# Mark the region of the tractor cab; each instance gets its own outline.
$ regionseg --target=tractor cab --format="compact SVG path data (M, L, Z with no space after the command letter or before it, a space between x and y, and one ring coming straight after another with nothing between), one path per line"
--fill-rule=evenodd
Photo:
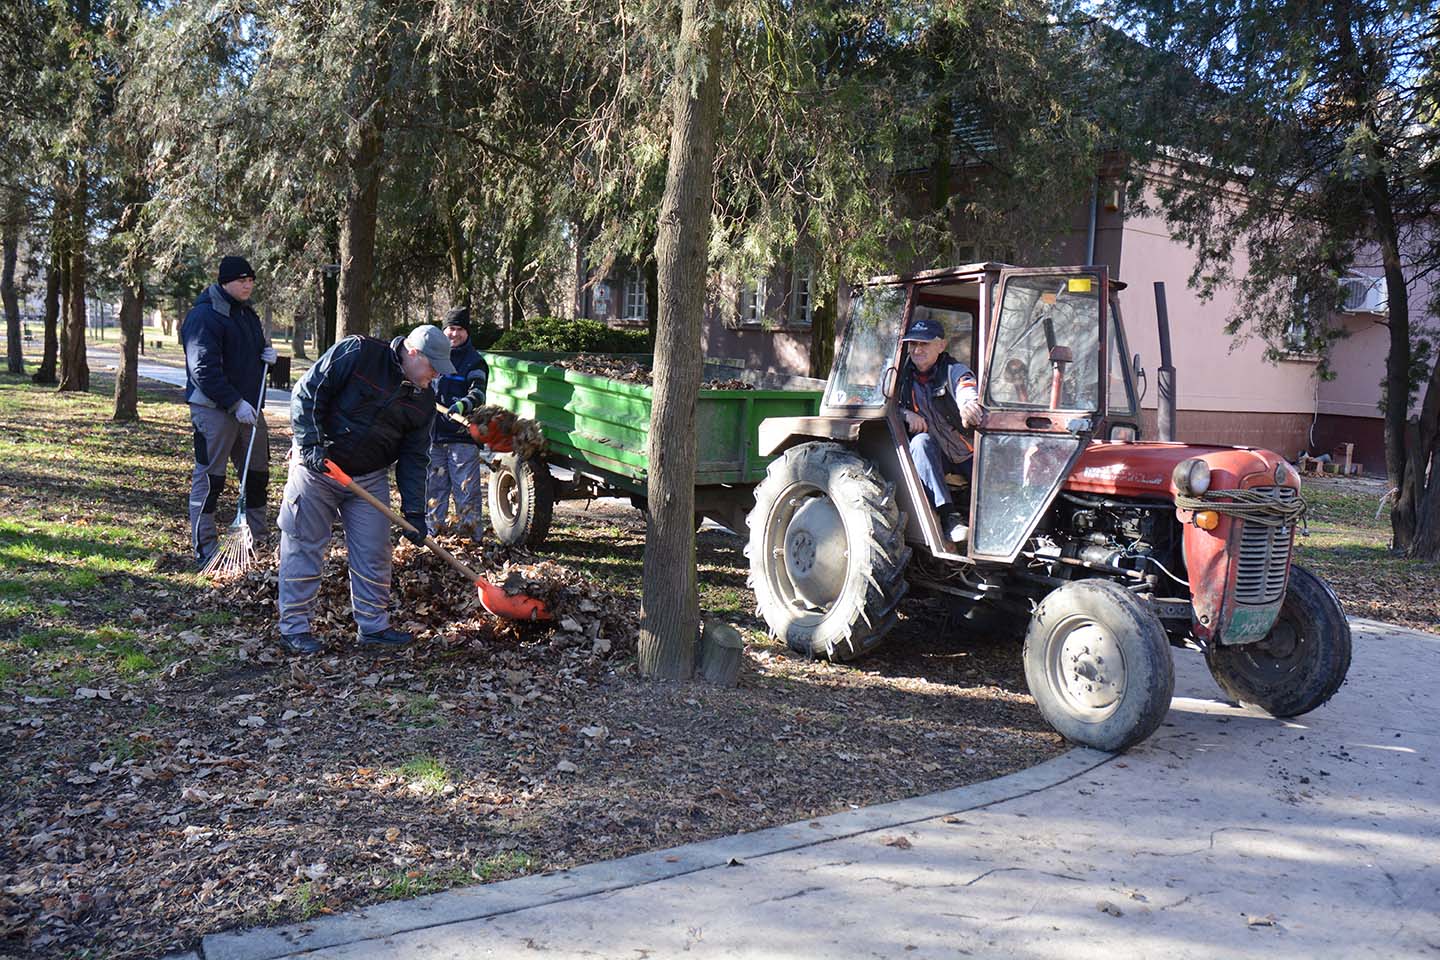
M884 421L886 434L865 445L891 447L896 468L906 481L900 494L908 518L907 537L940 558L1012 563L1092 438L1135 439L1138 435L1138 404L1133 365L1125 361L1127 350L1112 283L1105 267L1012 268L992 262L910 275L878 278L855 292L820 414L860 421ZM911 458L898 388L909 361L902 333L924 318L944 329L948 355L974 372L987 415L982 425L963 440L974 452L970 475L948 474L951 498L968 512L970 536L961 544L946 538Z

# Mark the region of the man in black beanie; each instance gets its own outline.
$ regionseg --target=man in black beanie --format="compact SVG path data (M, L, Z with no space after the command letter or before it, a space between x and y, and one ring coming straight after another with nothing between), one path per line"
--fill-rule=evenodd
M233 461L238 475L242 471L252 429L255 434L245 492L247 521L257 540L268 531L265 511L269 469L268 433L263 414L262 383L266 368L277 356L250 302L256 273L244 257L226 256L220 262L216 282L200 294L183 322L179 336L185 351L187 379L185 393L191 412L195 459L189 503L192 554L202 568L218 544L215 510L225 485L227 462Z
M448 518L450 500L454 500L457 527L478 542L483 528L482 508L484 496L483 479L484 469L478 450L466 429L446 416L436 416L431 429L430 463L427 484L427 522L430 529L438 529ZM468 307L451 308L443 322L443 331L451 346L450 360L455 369L454 373L437 378L434 385L438 402L448 407L450 412L464 415L484 404L488 378L488 364L471 342L471 321Z

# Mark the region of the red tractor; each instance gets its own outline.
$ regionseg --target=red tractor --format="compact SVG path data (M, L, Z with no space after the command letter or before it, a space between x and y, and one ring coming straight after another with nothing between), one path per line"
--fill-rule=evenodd
M1321 578L1291 562L1294 530L1304 511L1298 474L1280 455L1261 449L1170 443L1174 393L1165 316L1161 298L1160 442L1141 442L1137 383L1145 373L1128 352L1113 283L1104 267L1019 269L987 263L873 281L856 292L818 416L767 419L760 429L761 454L779 453L755 492L747 550L758 608L775 634L796 651L836 660L856 658L878 645L896 621L898 603L912 589L943 595L972 623L1026 623L1023 657L1027 681L1043 715L1066 739L1115 752L1146 738L1163 721L1174 690L1171 646L1201 649L1216 681L1229 696L1278 716L1302 715L1326 702L1343 683L1350 663L1351 633L1337 599ZM962 543L949 541L916 471L895 393L904 353L901 334L920 316L944 325L951 355L975 369L987 415L975 434L972 478L947 477L956 503L968 503L968 534Z

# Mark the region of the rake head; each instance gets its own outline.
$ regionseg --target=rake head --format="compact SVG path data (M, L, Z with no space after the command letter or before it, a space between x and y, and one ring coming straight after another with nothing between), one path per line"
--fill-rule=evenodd
M255 559L254 538L248 523L242 521L232 526L218 541L217 548L200 572L202 576L206 576L216 581L222 581L242 575L251 567Z

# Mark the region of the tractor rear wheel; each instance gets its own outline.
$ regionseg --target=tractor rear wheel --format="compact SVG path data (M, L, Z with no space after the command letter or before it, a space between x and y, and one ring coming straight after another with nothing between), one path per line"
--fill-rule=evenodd
M1168 711L1174 687L1173 664L1167 635L1158 618L1136 597L1115 582L1089 578L1061 585L1044 598L1033 615L1024 644L1024 666L1028 686L1046 720L1069 741L1102 750L1121 751L1144 739L1158 727Z
M536 457L521 460L514 453L499 457L488 487L488 502L492 528L500 542L509 546L538 546L546 538L552 520L554 489L548 466L543 459Z
M897 605L909 588L903 573L911 552L904 542L904 518L896 503L893 484L857 452L835 443L809 442L789 449L770 464L766 477L755 490L755 505L748 518L750 578L760 612L776 636L797 652L832 660L851 660L875 647L895 624Z
M1302 566L1293 565L1278 620L1264 639L1244 645L1210 645L1205 656L1212 675L1223 691L1237 702L1254 705L1277 717L1295 717L1318 708L1336 692L1345 680L1351 660L1351 631L1338 600L1325 582Z

